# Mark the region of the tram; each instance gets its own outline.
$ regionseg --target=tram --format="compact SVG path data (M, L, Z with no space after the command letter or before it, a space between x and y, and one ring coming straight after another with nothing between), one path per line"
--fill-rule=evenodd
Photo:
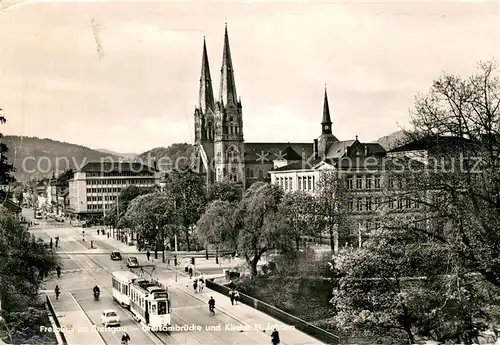
M112 273L113 299L122 305L123 307L130 308L130 287L132 283L136 281L139 277L135 274L129 271L116 271Z
M136 320L143 323L152 331L165 331L171 326L170 299L168 291L157 283L151 282L145 279L138 279L130 284L130 309Z

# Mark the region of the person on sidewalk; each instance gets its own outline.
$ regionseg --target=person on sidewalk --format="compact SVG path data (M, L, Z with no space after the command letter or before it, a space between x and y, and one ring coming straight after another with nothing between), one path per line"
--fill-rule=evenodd
M56 297L56 299L57 301L60 294L60 287L59 289L58 285L56 285L54 290Z
M56 268L57 277L60 278L61 274L61 268L62 267L58 266Z
M232 305L234 305L234 299L235 301L234 294L235 293L234 289L231 289L229 293L229 297Z
M149 263L151 253L150 252L148 249L146 253L147 260Z
M196 293L197 291L198 285L198 281L195 279L193 283L194 292Z
M192 279L193 275L193 268L191 267L189 267L188 271L190 279Z
M50 242L49 246L50 244L50 248L52 251L53 247L53 241L51 237Z
M271 340L273 345L277 345L280 344L280 340L279 333L276 329L277 328L275 328L271 335Z
M235 304L237 305L238 302L240 297L239 292L236 290L234 290L234 296Z
M201 279L199 279L198 282L198 292L201 293L204 287L204 281Z

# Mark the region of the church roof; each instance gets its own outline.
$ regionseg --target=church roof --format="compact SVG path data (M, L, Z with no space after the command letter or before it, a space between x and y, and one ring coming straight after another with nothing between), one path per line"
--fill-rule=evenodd
M226 24L224 37L223 58L221 71L220 90L219 100L226 106L230 103L234 102L235 105L238 102L233 67L230 49L227 26Z
M270 170L270 172L291 171L298 170L305 171L312 170L313 166L314 166L322 161L319 159L314 159L310 161L306 161L296 162L277 168Z
M356 140L346 140L344 141L332 142L328 149L326 154L326 158L330 159L333 158L338 158L343 156L346 152L347 148L351 146Z
M294 160L297 156L302 160L303 154L307 160L313 153L313 143L245 143L245 163L271 163L275 160L283 159ZM290 156L296 156L292 159L285 157L287 149Z
M204 115L207 111L207 109L214 109L214 99L211 78L208 57L205 39L204 38L203 47L202 62L200 82L199 99L199 107Z

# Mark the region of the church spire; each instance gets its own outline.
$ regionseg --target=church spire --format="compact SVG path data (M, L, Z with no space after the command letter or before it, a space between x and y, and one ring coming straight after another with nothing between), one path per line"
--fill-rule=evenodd
M328 100L326 87L325 86L324 101L323 113L322 124L322 134L332 134L332 130L331 127L332 123L330 115Z
M233 101L235 105L238 101L237 96L235 83L233 66L232 62L227 28L227 23L225 27L225 32L223 54L223 58L221 72L221 79L219 100L225 105L227 105Z
M214 109L214 99L209 66L208 57L206 46L205 38L204 37L203 47L202 62L200 82L199 99L199 108L201 109L202 113L206 113L207 109Z

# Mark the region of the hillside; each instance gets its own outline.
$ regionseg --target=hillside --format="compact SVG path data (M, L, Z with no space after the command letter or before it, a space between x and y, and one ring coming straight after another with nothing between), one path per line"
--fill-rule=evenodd
M166 147L156 147L139 155L133 160L152 166L154 161L156 160L158 168L163 171L167 171L171 169L178 169L182 170L187 168L192 160L194 151L193 145L185 143L176 143Z
M3 141L9 149L7 156L16 169L15 176L20 181L26 181L32 178L38 178L52 175L52 172L59 172L69 168L76 169L91 161L98 161L105 158L118 160L120 157L95 150L89 148L84 146L67 143L44 138L33 137L5 136Z
M139 154L135 153L123 153L115 152L110 150L104 149L98 148L100 149L96 149L96 151L99 151L104 153L113 155L125 158L126 159L132 159L134 158Z
M377 141L384 149L389 150L394 149L394 148L403 144L405 140L405 136L404 132L401 130L380 138Z

